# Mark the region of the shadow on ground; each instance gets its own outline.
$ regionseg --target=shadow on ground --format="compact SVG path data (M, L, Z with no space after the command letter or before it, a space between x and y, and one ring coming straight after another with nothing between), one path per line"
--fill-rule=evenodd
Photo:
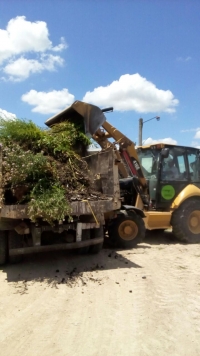
M55 287L59 284L65 284L72 286L78 282L81 282L83 286L89 279L95 281L94 273L96 277L98 271L118 269L129 268L141 268L143 267L131 261L127 256L132 253L125 252L123 257L123 251L118 249L113 249L105 244L104 248L96 255L86 254L88 255L80 255L73 251L57 251L28 255L24 256L24 260L19 264L2 266L1 268L5 274L6 273L8 282L22 282L25 286L27 282L44 282ZM176 240L170 231L164 230L166 231L148 231L145 238L144 243L140 244L134 249L132 251L136 253L139 251L144 251L151 248L152 245L157 245L182 244Z
M145 238L144 243L151 245L158 245L162 244L167 245L174 245L178 244L181 245L185 245L185 243L178 240L176 238L173 234L171 230L170 229L168 230L163 230L165 231L159 230L151 230L153 231L147 230Z
M92 273L105 270L109 270L121 268L142 268L142 266L136 264L120 254L120 251L113 249L103 248L98 255L78 255L77 253L68 251L58 251L45 253L41 253L24 256L24 261L18 264L2 266L3 273L6 273L8 282L22 282L26 283L31 281L34 282L45 282L51 286L55 286L58 284L67 284L73 286L79 280L84 285L85 281L85 277L88 281L88 278L92 280Z

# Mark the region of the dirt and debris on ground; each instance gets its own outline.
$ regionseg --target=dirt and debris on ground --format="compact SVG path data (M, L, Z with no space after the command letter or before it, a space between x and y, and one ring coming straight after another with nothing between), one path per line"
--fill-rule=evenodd
M50 253L26 256L22 264L4 266L0 272L0 341L2 354L12 356L20 355L25 356L57 356L100 356L104 355L169 356L200 355L200 272L200 246L196 244L192 245L186 245L171 239L169 233L148 236L145 241L136 248L131 250L117 250L106 247L97 256L91 255L79 255L63 251L55 253Z

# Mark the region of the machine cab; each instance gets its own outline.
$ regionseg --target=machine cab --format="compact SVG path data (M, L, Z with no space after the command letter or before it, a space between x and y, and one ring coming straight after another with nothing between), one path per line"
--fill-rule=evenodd
M157 144L148 146L138 147L137 151L143 172L148 184L149 190L149 195L151 203L151 209L155 209L163 211L169 210L171 204L176 197L187 185L192 184L198 186L200 189L200 150L196 148L163 144Z

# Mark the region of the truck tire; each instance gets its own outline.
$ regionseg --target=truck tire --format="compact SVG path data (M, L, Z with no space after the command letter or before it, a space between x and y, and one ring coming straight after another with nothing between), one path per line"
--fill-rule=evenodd
M200 200L196 200L188 199L177 209L173 212L171 222L173 233L178 240L189 243L199 243L200 241Z
M136 246L136 245L144 240L145 236L145 226L142 217L136 214L132 214L131 216L120 216L112 222L112 223L109 228L109 237L114 246L122 248L132 248Z
M91 232L91 238L99 238L104 237L104 232L103 225L101 225L100 228L96 229L92 229ZM98 254L101 250L103 246L103 242L101 242L101 243L93 245L90 246L89 252L93 254Z
M82 232L82 241L89 240L90 238L90 229L83 229ZM79 254L85 254L89 253L89 247L91 246L87 246L79 248L77 250L78 255Z
M24 247L23 246L22 237L22 235L19 235L15 230L10 230L8 233L8 243L9 249L20 248ZM9 262L12 264L20 263L23 259L23 255L15 255L13 256L9 256Z
M7 261L8 253L8 249L7 232L5 231L0 231L0 265L4 265Z

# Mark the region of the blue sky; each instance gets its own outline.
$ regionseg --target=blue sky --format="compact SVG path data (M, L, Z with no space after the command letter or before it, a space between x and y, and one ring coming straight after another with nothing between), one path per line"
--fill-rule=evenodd
M38 126L44 126L45 120L77 100L83 100L101 107L114 106L114 112L107 114L107 120L135 142L138 142L138 124L140 116L145 121L160 115L159 123L154 119L143 125L143 139L146 144L155 140L163 140L189 146L200 146L200 40L200 1L190 0L114 0L65 0L50 1L0 0L0 115L4 117L16 116L33 120Z

